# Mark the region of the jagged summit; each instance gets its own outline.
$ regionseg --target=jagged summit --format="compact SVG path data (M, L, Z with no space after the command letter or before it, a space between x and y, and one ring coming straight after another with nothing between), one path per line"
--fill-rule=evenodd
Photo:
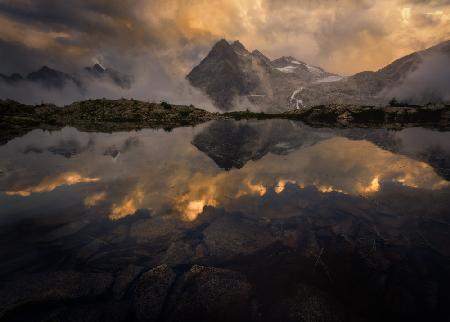
M236 53L247 54L249 53L242 43L239 40L235 40L231 45L231 46L235 51Z
M129 88L131 85L131 78L116 71L112 69L103 67L103 66L97 63L90 67L85 67L85 71L90 77L109 81L122 88Z
M271 60L266 56L258 50L256 49L254 50L253 50L251 54L256 58L261 60L263 62L270 65L271 64Z
M19 73L14 73L9 76L0 74L0 85L19 86L25 82L38 84L49 89L55 90L60 90L67 86L74 86L82 92L94 81L100 80L110 82L125 89L130 88L132 81L131 77L120 73L112 69L108 69L97 63L92 66L86 67L78 72L69 74L45 65L36 70L31 72L24 78Z
M106 68L105 68L101 65L97 63L95 64L91 67L87 67L84 69L89 70L91 70L98 73L104 73L106 70Z
M61 89L62 88L70 83L72 83L78 87L80 87L80 82L73 76L65 73L58 70L53 69L45 65L38 70L28 74L27 79L29 81L40 83L44 87Z

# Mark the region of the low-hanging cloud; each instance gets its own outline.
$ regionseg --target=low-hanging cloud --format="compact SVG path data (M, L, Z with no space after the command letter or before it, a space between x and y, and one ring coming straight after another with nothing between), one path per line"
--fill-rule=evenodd
M450 102L450 68L448 56L441 54L433 54L435 55L424 56L421 64L401 82L401 84L381 94L388 98L393 97L403 102L418 104L426 104L430 102Z
M155 102L166 101L175 104L191 104L212 111L217 111L213 104L207 96L191 86L187 80L169 74L154 57L142 55L133 59L134 63L128 71L132 76L130 87L120 87L108 78L95 78L82 71L76 74L76 79L80 81L81 86L72 81L66 81L62 88L48 87L38 82L33 82L26 80L10 83L0 81L0 97L12 99L27 104L52 103L59 105L67 105L75 101L100 98L117 99L124 98Z

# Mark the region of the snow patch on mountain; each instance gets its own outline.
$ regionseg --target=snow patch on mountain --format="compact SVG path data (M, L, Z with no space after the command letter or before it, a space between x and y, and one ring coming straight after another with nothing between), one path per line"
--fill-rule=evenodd
M344 77L337 75L333 75L322 78L316 81L316 83L321 83L336 82L342 80Z
M323 74L323 70L317 67L305 64L305 65L310 72L314 74Z
M295 71L295 70L299 67L290 65L288 66L278 68L274 68L284 73L294 73Z

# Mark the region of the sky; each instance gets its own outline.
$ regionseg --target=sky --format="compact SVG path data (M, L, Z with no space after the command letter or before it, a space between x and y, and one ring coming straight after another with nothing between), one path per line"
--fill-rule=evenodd
M366 70L375 70L408 53L426 48L450 38L450 0L381 0L377 1L353 0L150 0L0 0L0 72L5 73L19 72L26 73L45 64L59 69L74 70L97 62L123 70L138 70L144 65L152 65L152 72L164 71L168 75L183 76L206 55L213 44L222 38L232 41L238 39L250 50L258 49L273 59L283 55L292 55L308 63L318 65L332 72L347 75Z

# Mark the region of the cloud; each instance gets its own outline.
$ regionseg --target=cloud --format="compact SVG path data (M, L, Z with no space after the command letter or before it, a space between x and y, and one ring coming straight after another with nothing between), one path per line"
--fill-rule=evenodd
M403 80L401 84L380 94L381 95L387 98L397 98L398 100L416 104L426 104L430 102L445 102L450 101L450 67L448 63L448 56L441 54L437 54L429 56L424 56L422 62L417 69L408 75L406 79Z
M139 0L117 1L95 0L69 0L62 2L47 0L34 1L26 0L7 0L0 2L0 57L3 63L1 73L28 72L45 64L64 71L74 71L98 61L109 67L135 73L142 81L133 93L119 93L127 97L133 95L141 99L143 90L147 96L175 96L180 82L192 67L204 57L215 41L221 38L239 39L250 49L257 48L273 58L283 55L292 55L307 62L341 74L350 74L365 70L375 70L410 52L420 50L447 39L450 32L450 4L446 1L383 0L377 1L335 0L308 1L304 0L194 0L159 0L149 1ZM106 95L115 91L102 88L91 95Z
M11 196L17 196L27 197L34 193L50 192L61 186L66 185L72 185L82 183L89 183L96 182L100 180L99 178L85 177L76 172L68 172L61 174L54 178L44 178L38 185L26 187L20 190L16 190L6 191L5 194Z

